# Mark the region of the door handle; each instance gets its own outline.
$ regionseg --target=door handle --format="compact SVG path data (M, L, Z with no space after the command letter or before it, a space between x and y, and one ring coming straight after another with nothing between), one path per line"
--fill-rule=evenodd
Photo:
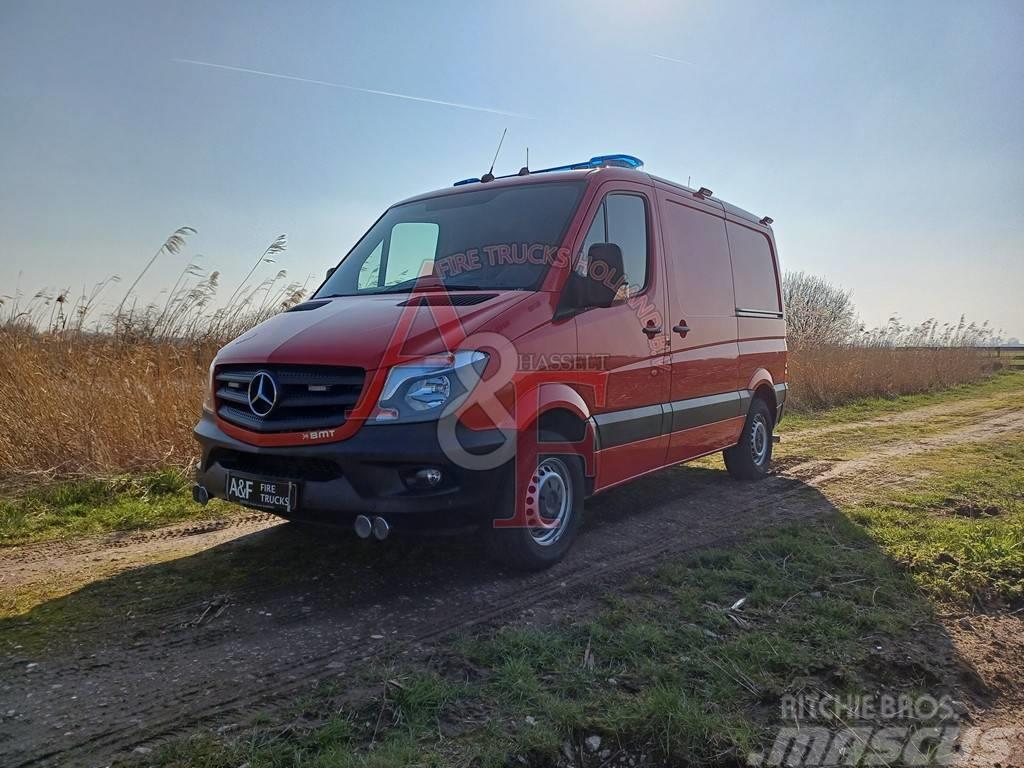
M672 331L678 333L684 336L691 330L689 326L684 323L673 326Z
M662 333L662 326L657 326L649 325L642 328L643 332L650 338L653 338L658 335Z

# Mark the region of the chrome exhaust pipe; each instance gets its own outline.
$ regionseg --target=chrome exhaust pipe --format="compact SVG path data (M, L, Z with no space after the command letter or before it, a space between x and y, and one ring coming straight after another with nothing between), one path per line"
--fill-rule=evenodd
M390 532L390 526L384 518L380 517L374 517L372 526L373 534L377 540L382 541L386 539Z
M204 506L208 504L210 497L208 490L203 486L195 483L192 487L192 496L194 501Z
M364 515L360 515L355 518L354 525L354 530L357 536L363 539L365 539L369 537L373 531L373 524L370 519L370 518Z

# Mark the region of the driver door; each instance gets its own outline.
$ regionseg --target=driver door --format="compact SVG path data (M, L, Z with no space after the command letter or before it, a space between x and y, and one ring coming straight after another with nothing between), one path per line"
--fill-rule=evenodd
M611 307L589 309L575 316L579 354L598 364L607 376L604 401L591 403L598 439L595 488L605 488L665 465L669 437L664 430L663 404L668 402L670 381L666 355L668 337L665 326L667 296L661 261L653 189L644 185L615 182L602 187L590 214L590 224L578 250L581 259L576 272L585 272L587 251L596 242L616 243L622 250L626 284Z

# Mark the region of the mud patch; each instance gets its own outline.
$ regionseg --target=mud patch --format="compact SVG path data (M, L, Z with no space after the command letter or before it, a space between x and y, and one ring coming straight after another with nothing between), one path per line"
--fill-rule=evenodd
M962 517L975 519L985 517L994 517L1003 514L1003 512L998 505L990 504L978 504L967 502L965 503L955 499L947 499L946 503L948 506L948 514L958 517Z

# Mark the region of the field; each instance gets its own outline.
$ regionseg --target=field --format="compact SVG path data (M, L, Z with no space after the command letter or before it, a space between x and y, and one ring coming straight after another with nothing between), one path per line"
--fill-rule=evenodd
M0 748L7 766L105 764L115 757L134 765L171 766L625 765L741 765L760 754L768 761L781 729L795 724L785 702L799 695L832 702L812 725L842 735L893 723L879 715L857 720L840 704L851 696L908 695L946 703L922 722L940 730L952 724L964 745L978 732L1008 736L987 749L1022 749L1024 562L1024 373L1005 373L978 383L918 395L863 400L798 415L784 423L775 476L755 485L732 482L716 457L662 472L593 499L582 536L567 560L544 574L524 576L500 572L479 558L473 541L391 542L384 548L247 514L209 508L205 518L167 525L180 492L168 476L151 473L122 486L65 484L12 498L0 560L3 596ZM874 742L860 746L867 758L901 764ZM61 513L77 509L70 528ZM944 745L928 742L936 760ZM992 751L977 764L993 765Z

